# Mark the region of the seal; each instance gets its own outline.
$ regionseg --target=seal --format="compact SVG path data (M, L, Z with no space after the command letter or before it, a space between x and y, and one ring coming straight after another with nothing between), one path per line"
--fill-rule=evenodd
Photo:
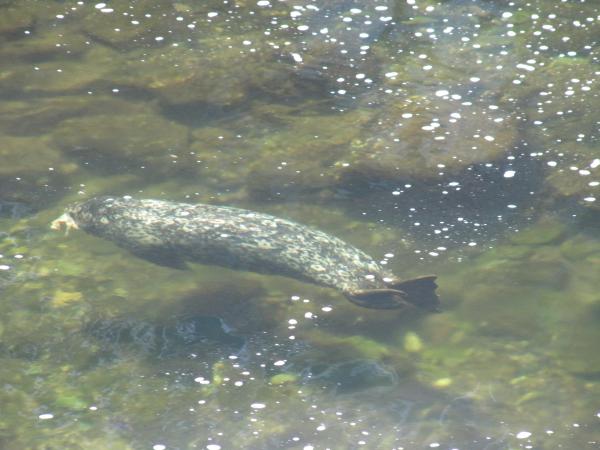
M351 302L367 308L391 309L415 306L432 311L437 310L439 303L435 290L437 286L433 275L402 281L361 250L329 234L301 224L266 214L232 207L181 203L149 199L134 199L130 197L97 197L67 207L64 214L51 223L52 229L81 229L93 235L110 240L140 257L168 267L185 268L187 262L215 265L235 269L289 277L340 290Z

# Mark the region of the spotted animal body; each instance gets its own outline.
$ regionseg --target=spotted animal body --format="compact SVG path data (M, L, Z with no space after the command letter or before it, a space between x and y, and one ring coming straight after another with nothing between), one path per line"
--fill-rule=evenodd
M338 238L313 228L291 221L266 214L232 207L179 203L158 200L109 197L97 197L68 207L63 215L52 223L52 229L77 228L97 236L108 239L138 256L162 265L184 269L186 262L216 265L233 269L285 276L337 289L353 302L366 308L389 309L416 306L435 311L440 303L436 294L435 276L428 276L402 281L364 252Z

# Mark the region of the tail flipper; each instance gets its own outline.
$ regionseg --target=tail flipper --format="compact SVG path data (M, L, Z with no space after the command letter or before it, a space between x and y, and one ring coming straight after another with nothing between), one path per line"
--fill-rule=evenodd
M435 282L436 276L424 276L417 278L405 281L390 283L389 288L377 289L368 289L354 292L347 294L347 298L354 303L363 307L375 309L395 309L409 307L418 307L430 311L439 311L439 299L435 291L437 285Z
M437 285L435 281L437 277L433 275L429 275L394 283L389 286L393 289L400 290L406 294L405 300L410 303L420 308L430 311L439 311L439 298L435 292Z
M413 306L407 301L405 293L399 290L383 288L384 289L368 289L347 293L346 296L349 300L359 306L374 309L395 309Z

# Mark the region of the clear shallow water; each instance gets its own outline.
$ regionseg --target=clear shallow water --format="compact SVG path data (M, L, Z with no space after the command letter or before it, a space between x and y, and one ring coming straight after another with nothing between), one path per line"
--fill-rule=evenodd
M600 159L598 144L598 6L588 2L334 2L35 2L0 2L0 270L0 447L9 449L36 448L383 448L538 449L596 447L600 393L598 264L600 256L598 199ZM403 276L438 272L443 313L432 315L369 311L355 307L335 292L284 279L198 266L178 272L146 263L101 240L75 232L68 236L50 232L48 225L70 201L106 193L234 205L277 214L327 230L378 257Z

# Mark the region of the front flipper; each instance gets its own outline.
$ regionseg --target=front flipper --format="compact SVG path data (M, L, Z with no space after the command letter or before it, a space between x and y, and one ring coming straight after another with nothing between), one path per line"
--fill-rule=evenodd
M374 309L396 309L408 307L414 307L414 305L406 300L407 294L401 290L382 288L384 289L367 289L346 293L346 297L352 302L359 306Z
M128 249L131 253L140 258L161 266L181 270L187 269L185 261L170 251L157 248L138 248L134 249Z

